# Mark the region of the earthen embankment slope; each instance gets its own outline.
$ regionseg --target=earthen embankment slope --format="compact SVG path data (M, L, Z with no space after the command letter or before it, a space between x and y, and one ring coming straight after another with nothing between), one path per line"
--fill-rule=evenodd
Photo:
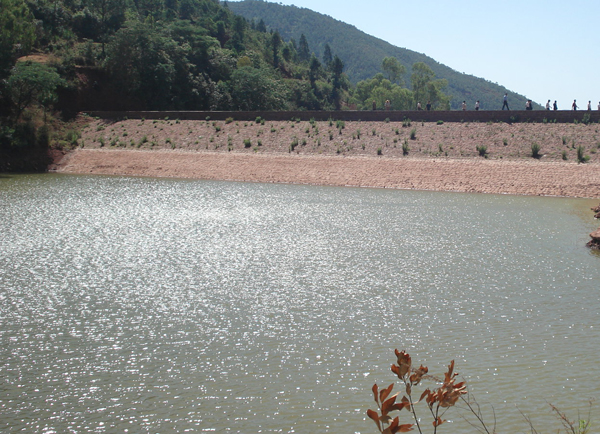
M403 126L403 122L263 121L203 121L130 119L122 121L97 120L86 127L80 142L81 148L69 155L57 167L58 172L130 175L265 182L293 183L532 195L583 197L600 197L600 161L598 152L600 141L597 124L471 123L452 123L414 122ZM580 145L589 158L586 164L577 164L577 150ZM532 158L532 143L539 143L540 158ZM483 158L477 148L486 147Z

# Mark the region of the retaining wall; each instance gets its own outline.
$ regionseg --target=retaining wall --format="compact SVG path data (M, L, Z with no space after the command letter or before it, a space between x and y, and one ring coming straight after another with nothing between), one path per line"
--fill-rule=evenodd
M348 121L387 121L400 122L407 118L417 122L423 121L428 122L442 121L447 122L545 122L570 123L576 121L600 122L600 111L548 111L544 110L522 111L397 111L347 111L250 111L246 112L236 111L93 111L86 114L103 119L160 119L201 120L224 120L231 118L244 121L253 120L260 117L268 121L282 121L294 119L299 119L305 121L312 119L323 121L330 119Z

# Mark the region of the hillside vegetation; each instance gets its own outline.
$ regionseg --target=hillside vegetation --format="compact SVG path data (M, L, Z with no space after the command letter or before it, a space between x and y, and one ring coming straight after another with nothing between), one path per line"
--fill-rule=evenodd
M257 19L236 15L229 4L212 0L0 0L0 153L4 162L0 170L10 169L7 162L15 155L43 154L50 147L64 148L75 145L79 134L75 126L62 124L63 118L82 111L101 110L309 110L383 109L386 103L391 110L408 110L430 102L432 110L449 109L452 83L435 72L442 66L421 55L410 57L383 56L381 49L378 59L364 57L364 68L357 64L357 57L347 54L377 52L368 40L354 37L363 34L354 29L344 45L331 38L321 39L315 29L330 27L332 22L344 29L352 28L309 11L260 2L245 2L234 7L260 7L280 12L301 11L300 21L315 21L313 28L297 24L292 15ZM270 20L278 20L277 29L264 23ZM350 77L361 77L354 85ZM334 32L343 37L348 36L340 30Z
M506 88L481 78L458 72L421 53L394 46L387 42L362 32L355 27L309 9L282 5L261 0L247 0L227 3L230 9L248 19L263 20L267 27L278 30L284 38L298 40L303 33L318 59L322 57L327 45L341 58L346 67L345 71L351 82L356 83L370 78L382 71L382 60L387 57L397 58L406 68L408 73L407 79L410 83L411 65L421 62L429 66L437 78L444 79L449 83L446 92L451 96L450 104L452 109L458 109L464 99L471 110L476 100L480 100L482 109L489 110L500 110L502 105L502 96L507 91L511 96L511 103L516 107L525 108L526 97L509 92Z
M335 55L328 66L323 66L315 59L300 56L293 44L283 40L277 32L269 32L233 13L217 0L163 0L130 2L125 0L0 0L0 142L1 170L8 170L13 156L41 153L50 146L68 146L76 142L77 131L56 132L63 128L55 115L59 109L64 114L97 109L182 110L220 110L341 109L351 97L349 81L343 73L343 62Z

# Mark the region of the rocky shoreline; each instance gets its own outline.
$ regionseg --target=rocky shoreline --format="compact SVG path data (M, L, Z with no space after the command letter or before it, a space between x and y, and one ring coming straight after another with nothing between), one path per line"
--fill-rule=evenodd
M600 226L598 229L590 234L591 239L588 243L587 246L591 248L596 250L600 250ZM597 206L590 209L595 213L594 218L599 219L600 219L600 204Z

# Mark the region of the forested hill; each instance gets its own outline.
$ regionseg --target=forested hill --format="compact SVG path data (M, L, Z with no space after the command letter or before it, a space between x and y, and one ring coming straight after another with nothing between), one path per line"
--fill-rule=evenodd
M396 57L407 69L405 80L409 81L412 65L417 62L423 62L431 68L438 79L445 79L449 82L446 91L451 97L451 107L455 109L460 107L462 100L466 101L470 110L476 100L480 100L482 108L488 110L500 110L502 105L502 97L506 91L511 95L511 104L516 108L525 108L526 96L514 94L504 87L481 78L458 72L423 54L404 48L394 46L387 42L367 34L350 25L330 17L305 8L281 5L260 0L246 0L239 2L227 2L229 9L247 19L258 22L262 19L268 28L279 31L284 40L295 39L297 42L304 33L312 52L321 60L326 44L341 58L345 66L345 72L352 83L367 79L382 71L382 60L386 57Z

